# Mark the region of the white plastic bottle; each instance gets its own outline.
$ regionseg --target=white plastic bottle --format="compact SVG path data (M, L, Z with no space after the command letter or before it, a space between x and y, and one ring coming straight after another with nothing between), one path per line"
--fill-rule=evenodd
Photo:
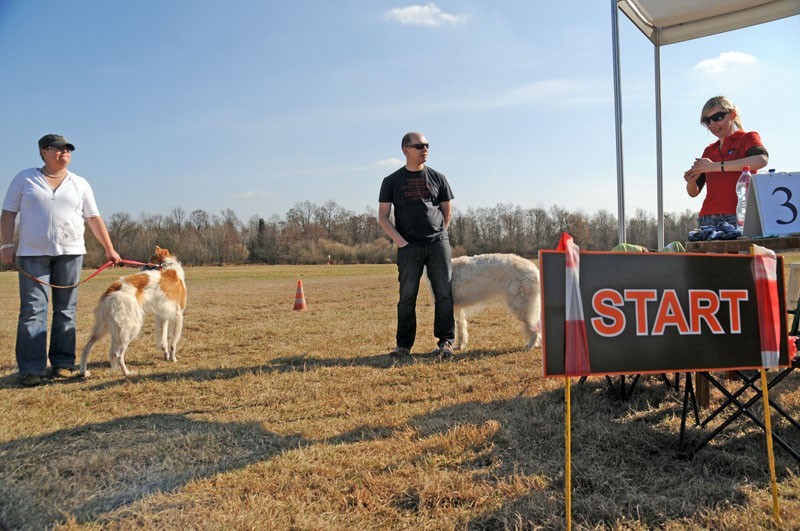
M736 210L738 228L743 229L746 210L746 204L748 191L751 175L749 166L743 166L741 174L737 181L735 189L738 200Z

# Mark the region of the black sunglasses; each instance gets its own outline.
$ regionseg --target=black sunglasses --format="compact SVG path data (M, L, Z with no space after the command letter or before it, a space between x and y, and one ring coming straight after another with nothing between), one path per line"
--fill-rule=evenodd
M417 143L415 144L411 144L406 147L409 147L421 150L430 148L428 143Z
M721 111L709 116L702 118L702 123L707 126L712 122L716 123L721 121L725 116L729 114L730 111Z

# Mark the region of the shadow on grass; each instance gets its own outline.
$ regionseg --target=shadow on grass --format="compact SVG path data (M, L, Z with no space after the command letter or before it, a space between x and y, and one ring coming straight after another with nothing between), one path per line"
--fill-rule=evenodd
M155 381L188 380L200 382L205 381L234 379L246 374L264 374L298 372L305 372L323 368L350 367L368 367L376 369L388 369L407 365L441 363L456 363L462 361L473 361L485 358L505 355L518 352L518 349L482 349L455 354L451 360L443 361L433 352L417 354L397 360L386 353L359 357L338 357L328 358L309 356L302 354L295 356L288 356L271 359L260 365L223 368L195 369L187 371L153 373L131 377L130 381ZM128 381L117 372L118 378L110 381L104 381L90 387L94 392L125 384ZM99 362L88 363L88 369L109 369L108 362ZM128 363L129 368L136 369L144 365L153 365L157 362L143 362L136 365ZM17 384L17 380L10 380L5 384L0 379L0 386L12 386ZM91 377L86 380L79 378L62 381L73 383L86 381L91 382Z
M564 400L562 388L540 394L485 402L461 402L413 418L401 425L364 425L322 441L293 436L281 436L263 429L259 423L230 423L197 421L184 414L155 414L127 417L16 440L0 445L0 514L14 528L46 528L73 516L80 523L104 523L105 514L157 493L175 491L193 480L209 478L267 460L302 446L360 444L387 440L413 429L415 454L396 466L421 468L423 476L435 462L438 474L453 469L487 491L499 487L514 493L504 495L502 505L471 518L464 526L476 529L532 528L563 529L564 491ZM769 480L763 436L760 431L743 432L701 452L692 462L678 459L676 430L668 425L680 408L676 394L659 382L643 384L628 403L611 398L603 380L572 387L572 474L573 517L588 528L613 527L619 521L638 522L646 528L664 528L679 519L750 504L747 488L769 489ZM444 501L430 495L430 477L415 479L412 473L388 502L399 512L431 516ZM241 369L198 371L162 376L166 378L214 379L270 369L260 366ZM475 501L467 494L452 492L444 503L468 506ZM356 359L357 363L371 366L379 357L378 367L389 366L385 355ZM797 465L776 449L778 471ZM279 370L288 370L300 357L272 361ZM354 360L339 359L320 363L351 365ZM391 475L394 464L381 473Z
M19 439L0 445L0 495L2 514L12 528L43 529L65 521L65 515L72 515L78 523L102 520L103 514L153 494L175 490L193 480L207 478L265 460L306 443L301 438L280 436L266 431L257 423L225 423L198 421L181 414L152 414L121 418L111 421L66 429L45 435Z
M698 454L692 461L679 458L677 432L663 425L681 411L678 398L667 386L654 381L627 403L612 399L603 381L590 382L572 389L572 482L573 514L576 521L583 521L587 528L614 527L619 521L638 522L646 528L661 528L682 518L691 519L702 513L735 506L746 508L751 503L747 491L752 488L769 492L770 481L763 432L753 431L738 435ZM565 504L564 463L565 450L563 389L538 395L491 402L470 402L453 405L410 420L409 425L421 440L457 431L466 426L496 426L488 437L461 451L470 457L460 460L444 455L447 445L428 445L416 459L421 462L456 462L456 467L468 469L476 482L515 484L520 480L536 486L500 507L472 519L465 527L472 529L563 529ZM437 500L425 500L424 484L417 490L413 488L396 493L395 507L410 511L434 510ZM353 443L392 436L392 430L366 425L329 440L331 444ZM797 464L786 452L776 458L776 466L786 477L788 468L797 471ZM796 429L788 425L777 429L785 436ZM639 408L646 413L630 418ZM652 403L667 406L653 409Z

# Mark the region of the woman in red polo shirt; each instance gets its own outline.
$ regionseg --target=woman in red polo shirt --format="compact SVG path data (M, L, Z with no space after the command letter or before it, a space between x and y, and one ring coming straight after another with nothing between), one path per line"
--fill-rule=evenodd
M756 131L745 132L737 108L727 97L717 96L707 101L701 112L701 122L718 140L705 148L701 158L697 158L692 166L684 175L687 193L692 197L696 197L705 186L708 190L698 217L698 226L714 226L724 221L736 227L736 215L737 197L735 191L736 183L744 166L749 166L752 174L768 164L768 153L761 141L760 135Z

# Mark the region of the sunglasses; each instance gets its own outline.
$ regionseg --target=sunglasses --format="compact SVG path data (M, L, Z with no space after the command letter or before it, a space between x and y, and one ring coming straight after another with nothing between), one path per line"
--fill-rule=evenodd
M710 116L702 117L702 123L707 126L712 122L717 123L724 119L725 116L729 114L730 111L720 111Z
M69 153L73 152L73 149L69 147L65 146L61 147L49 146L45 149L52 151L61 152L69 152Z
M415 144L411 144L406 147L409 147L421 150L430 148L428 143L417 143Z

